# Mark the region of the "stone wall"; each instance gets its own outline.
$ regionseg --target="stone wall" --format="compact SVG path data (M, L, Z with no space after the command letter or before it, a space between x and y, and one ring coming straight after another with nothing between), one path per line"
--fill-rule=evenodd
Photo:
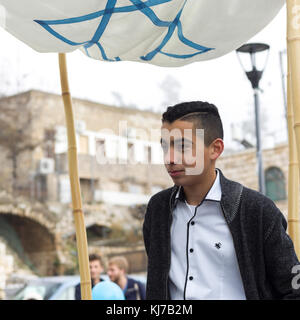
M256 149L251 149L246 151L224 156L221 156L217 162L217 167L221 169L226 177L232 180L238 181L247 187L258 191L258 181L256 159ZM284 175L285 179L286 194L288 194L288 160L289 162L288 148L288 144L282 144L270 149L264 149L262 155L263 159L264 171L271 167L277 167L281 169ZM286 217L288 212L288 204L287 200L282 200L280 201L276 201L276 204Z
M6 250L6 246L4 242L1 242L1 238L0 240L0 300L5 299L5 291L7 278L12 274L13 270L13 268L14 260L12 255L7 254Z

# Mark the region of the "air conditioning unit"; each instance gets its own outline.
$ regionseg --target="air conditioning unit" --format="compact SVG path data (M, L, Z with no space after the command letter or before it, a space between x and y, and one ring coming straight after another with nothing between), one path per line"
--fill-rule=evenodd
M86 129L86 125L84 121L80 120L76 120L75 123L75 129L77 133L83 133Z
M42 158L41 160L40 158L38 170L40 174L50 174L54 172L54 159L50 158Z

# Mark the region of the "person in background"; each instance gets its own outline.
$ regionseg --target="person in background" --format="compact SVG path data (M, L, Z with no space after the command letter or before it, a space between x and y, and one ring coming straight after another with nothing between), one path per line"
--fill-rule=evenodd
M122 256L118 256L120 257L115 257L111 258L108 262L108 268L107 273L111 281L119 285L122 290L123 290L126 300L145 300L145 287L143 283L127 276L128 268L128 262L126 258Z
M89 257L89 263L91 278L91 282L92 288L101 281L105 281L100 276L103 271L103 267L101 258L99 255L95 254L90 254ZM81 296L80 283L75 287L75 300L81 300Z

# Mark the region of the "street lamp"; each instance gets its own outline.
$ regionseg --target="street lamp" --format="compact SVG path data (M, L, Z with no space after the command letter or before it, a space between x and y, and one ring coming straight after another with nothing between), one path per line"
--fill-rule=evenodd
M263 167L262 154L261 142L260 121L260 117L259 110L260 112L259 95L259 83L262 77L268 58L270 46L266 44L260 43L250 43L242 46L236 50L238 58L240 62L242 67L246 74L248 79L251 83L254 92L255 112L256 138L256 152L258 165L259 187L259 191L263 194L265 194L265 180Z

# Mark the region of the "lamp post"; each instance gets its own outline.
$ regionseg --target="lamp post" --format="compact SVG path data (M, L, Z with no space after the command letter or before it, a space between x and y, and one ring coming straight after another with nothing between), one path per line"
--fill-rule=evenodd
M287 118L287 95L286 82L285 82L287 75L287 70L285 70L284 65L284 61L286 61L287 57L287 51L285 50L279 52L279 59L280 63L281 79L282 85L283 99L285 110L285 114Z
M259 83L261 79L266 65L270 47L266 44L260 43L250 43L242 46L236 50L238 58L240 62L242 67L246 74L248 79L251 83L253 90L254 95L255 115L256 142L256 152L258 167L259 187L259 191L263 194L265 194L265 179L263 167L262 152L261 141L260 118L259 87Z

